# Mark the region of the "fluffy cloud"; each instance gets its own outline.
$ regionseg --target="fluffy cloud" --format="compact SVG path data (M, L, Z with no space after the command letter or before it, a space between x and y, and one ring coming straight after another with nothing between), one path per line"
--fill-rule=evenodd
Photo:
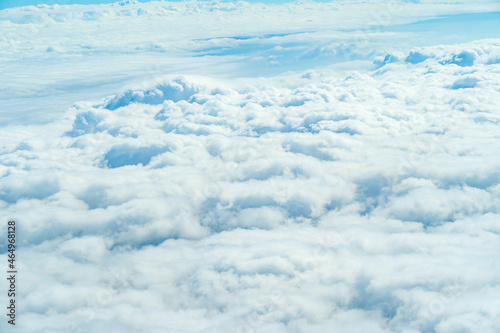
M195 75L154 75L108 96L100 92L100 99L77 102L55 121L5 126L0 147L0 219L17 219L19 227L20 313L18 327L21 332L417 332L494 332L498 330L498 284L500 187L497 102L500 98L498 53L500 40L486 39L468 43L389 50L386 55L368 51L369 62L354 70L322 67L263 78L229 80ZM3 12L11 19L0 22L5 27L23 23L23 11L41 11L46 17L37 26L48 27L76 19L123 24L126 10L136 20L166 15L160 5L93 6L92 15L70 5L55 16L53 7ZM201 15L210 15L203 5L169 4L168 14L186 16L187 6L202 7ZM219 4L222 8L247 13L262 5ZM320 4L286 4L288 10L310 6L319 12ZM240 41L217 40L205 41L220 47ZM131 31L131 40L141 38L141 32ZM52 39L67 46L73 42L58 38ZM267 36L264 43L284 36ZM218 61L235 58L221 55ZM196 65L197 56L187 57ZM49 91L42 101L50 102ZM65 84L55 77L56 86Z

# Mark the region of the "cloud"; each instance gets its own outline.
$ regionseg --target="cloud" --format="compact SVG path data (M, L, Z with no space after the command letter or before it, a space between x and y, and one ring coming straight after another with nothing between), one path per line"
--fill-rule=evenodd
M306 64L312 59L328 59L337 44L328 39L328 47L309 48L323 37L337 34L321 29L307 36L305 20L295 33L260 16L286 11L289 20L312 10L314 27L321 27L321 12L355 15L362 4L289 4L281 6L254 4L193 4L159 3L59 8L55 6L2 11L0 24L8 29L30 21L23 12L41 12L44 20L34 24L39 30L97 21L108 28L127 27L130 38L76 40L53 37L54 52L89 52L83 63L116 61L116 71L131 70L128 79L102 71L98 86L56 73L38 89L46 94L33 99L49 105L59 88L73 102L85 98L59 114L52 109L51 121L4 125L0 149L0 219L16 219L18 226L20 285L19 332L333 332L444 332L497 331L499 280L497 273L500 194L498 127L499 78L497 57L500 43L496 38L450 45L374 49L371 40L360 52L368 62L346 62L346 68ZM135 46L144 51L145 34L129 22L160 21L167 25L186 19L176 38L170 29L139 61L182 59L197 75L151 72L146 80L139 79L127 53ZM260 66L246 78L241 66L230 80L208 72L209 64L246 63L246 52L268 52L271 48L292 56L313 49L320 53L296 58L280 57L290 72L260 78ZM191 24L191 18L212 17L211 6L233 28L224 35ZM306 68L296 69L285 61L293 58ZM407 3L405 8L428 9L423 5ZM19 45L13 51L16 56L24 54ZM21 79L8 84L20 89ZM216 49L229 54L207 55ZM207 48L204 56L192 51ZM183 69L180 61L168 66ZM256 20L250 28L243 22ZM231 21L242 18L241 26ZM60 68L71 69L65 61Z

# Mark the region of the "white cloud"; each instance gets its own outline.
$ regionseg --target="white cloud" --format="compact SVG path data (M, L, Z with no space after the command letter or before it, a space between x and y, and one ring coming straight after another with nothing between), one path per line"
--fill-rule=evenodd
M0 27L7 32L0 40L2 53L13 66L3 70L7 112L17 105L22 115L11 113L0 134L0 218L18 220L20 284L19 332L367 332L465 332L498 330L498 250L500 190L497 101L499 97L499 39L483 39L461 44L406 47L395 46L392 33L379 32L353 42L353 57L363 59L333 66L323 66L341 53L339 40L357 37L337 28L362 28L366 17L357 17L363 3L297 3L280 6L243 3L196 4L159 2L147 4L33 7L0 11ZM388 25L406 23L442 13L455 13L471 9L471 4L406 4ZM49 112L42 122L36 112L23 121L22 117L37 107ZM77 37L63 29L74 24L84 30ZM145 63L167 66L151 70L144 79ZM158 31L141 30L145 24L158 24ZM20 24L33 29L18 36ZM49 67L37 68L36 56ZM271 57L282 65L264 63ZM476 10L487 10L490 5L481 4ZM91 29L102 29L105 39ZM22 77L32 70L32 81ZM279 13L284 21L270 20ZM19 79L10 74L20 68Z

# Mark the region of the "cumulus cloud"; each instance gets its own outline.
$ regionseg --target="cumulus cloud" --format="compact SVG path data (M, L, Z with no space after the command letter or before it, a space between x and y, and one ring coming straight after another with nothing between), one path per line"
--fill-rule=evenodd
M255 77L229 80L219 77L152 73L148 80L132 80L111 94L104 89L65 111L59 120L4 127L0 149L0 219L17 219L19 227L20 313L18 327L21 332L423 332L497 332L499 280L495 264L499 260L500 174L497 106L500 94L498 39L483 39L468 43L362 52L370 60L361 67L342 69L330 66L285 73L264 79ZM263 4L128 4L103 6L58 8L44 7L4 11L1 25L9 28L26 20L23 12L37 11L45 15L38 28L81 20L122 24L130 19L147 20L169 16L211 15L207 8L218 6L224 11L257 15ZM276 28L251 26L273 32L267 37L216 38L199 32L200 43L180 51L193 64L203 63L192 50L201 46L238 48L245 55L245 47L260 38L270 45L281 38L298 43L303 37L274 35ZM270 8L274 10L348 10L332 4L299 3ZM180 44L163 41L151 49L160 52ZM52 40L70 48L85 48L57 37ZM143 38L132 27L130 41ZM321 57L335 48L318 48ZM221 54L218 63L235 58ZM427 9L426 5L406 4L412 8ZM187 27L182 34L195 36ZM66 83L56 76L55 85ZM49 91L42 101L52 99ZM102 43L98 37L89 44Z

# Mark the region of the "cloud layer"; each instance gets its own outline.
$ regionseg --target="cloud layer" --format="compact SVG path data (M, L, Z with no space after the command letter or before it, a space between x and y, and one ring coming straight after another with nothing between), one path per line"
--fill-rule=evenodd
M0 148L0 220L17 219L20 245L19 332L292 332L498 332L500 290L497 264L499 259L500 159L498 101L500 97L500 39L485 39L468 43L409 48L367 53L370 62L357 69L314 68L263 78L228 79L206 75L153 75L106 97L77 102L54 122L4 126ZM59 21L71 20L70 9L83 20L79 6L69 6ZM95 13L117 19L102 7L96 7ZM235 11L251 5L239 3ZM17 12L6 26L22 15Z

